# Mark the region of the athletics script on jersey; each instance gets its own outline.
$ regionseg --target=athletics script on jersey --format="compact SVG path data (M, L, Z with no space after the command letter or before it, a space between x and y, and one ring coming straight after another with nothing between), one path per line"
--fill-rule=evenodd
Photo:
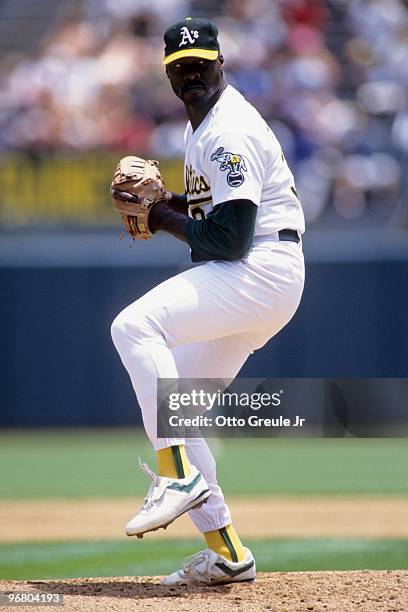
M210 186L206 180L201 174L197 174L195 170L191 164L185 167L185 184L186 194L192 196L196 196L210 192Z
M228 183L231 187L239 187L245 180L244 172L247 172L247 168L244 157L240 154L229 152L224 150L224 147L219 147L216 152L211 155L211 161L217 161L220 165L220 171L227 172L226 178Z

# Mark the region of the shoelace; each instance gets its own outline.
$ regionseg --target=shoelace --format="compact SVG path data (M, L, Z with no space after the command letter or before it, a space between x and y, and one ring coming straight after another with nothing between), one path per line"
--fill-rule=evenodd
M144 499L144 503L143 504L142 509L147 509L152 505L153 501L153 496L155 487L154 482L152 482L149 487L148 491Z
M188 575L194 571L205 577L207 580L207 582L210 582L211 576L211 555L210 551L205 550L201 551L190 557L186 558L183 564L183 571ZM198 569L199 564L203 564L203 569Z
M151 506L154 500L154 489L159 485L159 480L157 476L149 467L146 463L142 463L139 456L139 466L142 470L152 481L150 485L147 493L144 499L144 503L143 504L142 509L146 510Z

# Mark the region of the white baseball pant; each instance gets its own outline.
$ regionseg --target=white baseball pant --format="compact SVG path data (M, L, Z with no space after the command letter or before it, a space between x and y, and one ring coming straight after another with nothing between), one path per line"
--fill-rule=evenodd
M190 462L198 468L206 479L212 494L204 507L188 512L200 532L218 529L231 523L230 513L217 482L215 461L205 440L200 438L186 439L157 438L157 422L156 386L158 378L217 378L234 379L251 353L262 346L288 323L299 306L304 284L304 261L300 244L278 240L277 236L256 242L245 258L233 262L215 261L193 268L165 281L123 310L112 323L112 338L124 365L130 376L141 410L145 429L155 450L177 444L185 444Z

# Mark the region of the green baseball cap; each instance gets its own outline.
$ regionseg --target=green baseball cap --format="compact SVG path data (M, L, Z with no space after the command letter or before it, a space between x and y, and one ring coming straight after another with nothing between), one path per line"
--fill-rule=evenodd
M165 56L163 62L164 65L186 57L196 57L210 60L214 60L218 58L220 52L220 48L218 40L218 30L215 25L206 19L202 18L194 18L188 17L184 20L176 23L168 28L164 34L165 48Z

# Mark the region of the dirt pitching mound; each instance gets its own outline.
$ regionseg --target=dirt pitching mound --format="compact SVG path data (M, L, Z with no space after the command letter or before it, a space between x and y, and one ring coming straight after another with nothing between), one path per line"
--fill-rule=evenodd
M12 581L0 581L0 591L4 605L4 592L43 594L57 593L63 596L64 610L93 611L151 611L164 609L168 612L181 612L193 610L208 611L237 610L248 612L269 610L274 612L291 611L333 611L402 612L408 610L408 570L388 571L366 571L331 572L259 573L255 583L246 583L212 587L166 587L159 584L160 577L86 578L82 579L20 582ZM19 610L44 610L44 606L19 606Z

